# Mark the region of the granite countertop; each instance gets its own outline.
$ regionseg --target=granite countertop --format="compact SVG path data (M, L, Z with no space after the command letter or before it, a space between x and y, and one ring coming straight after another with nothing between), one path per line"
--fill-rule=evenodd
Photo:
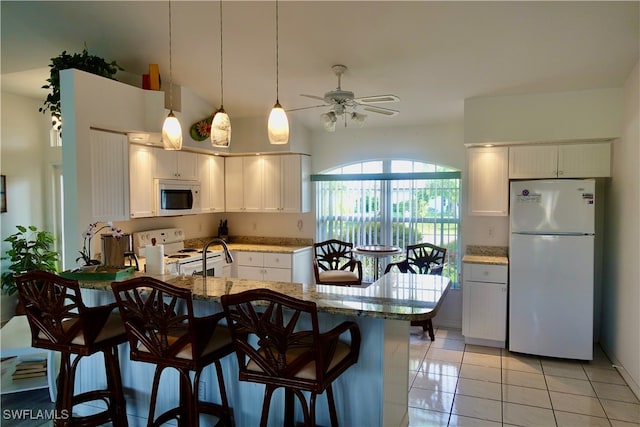
M151 276L179 287L192 289L194 299L219 302L222 295L237 293L250 289L261 288L271 289L303 300L316 302L319 312L352 316L404 320L423 320L434 316L449 288L450 281L444 276L389 273L370 285L361 287L352 287L261 281L232 278L212 277L205 278L190 276L165 275ZM111 291L111 281L84 280L79 282L82 288ZM135 272L134 275L118 280L122 281L130 278L144 276L142 272Z
M462 263L490 264L499 265L509 265L508 257L502 256L478 255L470 255L468 254L463 256Z
M467 248L466 253L463 257L462 262L465 263L490 264L497 265L509 265L508 254L508 248L500 246L490 246L468 245Z

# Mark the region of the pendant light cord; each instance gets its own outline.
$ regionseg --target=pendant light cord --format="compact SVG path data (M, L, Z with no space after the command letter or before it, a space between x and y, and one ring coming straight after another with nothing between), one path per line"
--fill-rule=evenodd
M220 109L223 110L223 101L224 97L223 84L223 29L222 24L223 26L222 13L222 0L220 0L220 84L221 100L221 104Z
M172 64L172 26L171 1L169 1L169 55L170 77L170 92L169 96L170 106L170 111L172 111L173 106L172 97L173 93Z
M279 104L279 24L278 26L279 20L279 15L278 0L276 0L276 103Z

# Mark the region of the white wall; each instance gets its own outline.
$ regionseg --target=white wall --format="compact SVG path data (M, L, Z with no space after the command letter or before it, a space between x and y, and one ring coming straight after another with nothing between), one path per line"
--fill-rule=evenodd
M638 166L640 162L640 108L638 95L640 91L640 61L629 77L624 88L623 136L613 143L613 175L607 189L607 206L605 219L606 223L604 273L605 281L603 289L603 311L601 343L606 353L612 358L613 362L623 367L623 374L640 398L640 224L640 174Z
M471 98L465 100L465 143L500 142L526 142L608 138L619 137L621 128L623 90L619 88L611 88L579 91Z
M33 225L42 230L54 232L54 217L51 205L51 178L53 164L61 164L61 150L49 147L50 118L37 111L43 105L41 100L34 99L3 92L1 99L1 127L0 152L1 174L6 175L7 191L7 212L0 215L2 250L3 254L11 246L3 240L17 231L16 225L28 226Z
M465 149L463 143L463 122L452 122L444 124L428 126L373 128L337 128L335 132L313 132L311 138L312 173L318 173L330 168L345 164L366 160L397 158L403 158L419 161L436 163L461 170L465 170Z

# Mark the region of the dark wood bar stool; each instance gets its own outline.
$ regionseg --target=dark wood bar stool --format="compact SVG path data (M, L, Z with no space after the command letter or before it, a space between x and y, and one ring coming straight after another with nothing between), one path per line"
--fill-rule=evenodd
M301 300L266 289L257 289L231 295L222 295L221 300L234 343L239 365L239 380L266 384L260 426L266 427L272 393L282 386L285 390L285 426L294 426L294 396L298 398L302 408L305 426L315 426L316 397L326 390L331 423L334 427L338 425L332 386L332 382L358 360L361 339L359 327L355 322L346 321L325 333L319 333L316 303ZM311 329L299 328L300 321L309 322ZM341 341L341 336L348 331L350 336L350 342ZM311 392L310 406L306 400L303 391Z
M224 313L203 317L194 317L192 294L190 290L179 288L151 277L140 277L121 282L113 282L112 286L129 340L131 360L146 362L156 365L151 394L151 400L147 426L158 426L174 418L182 427L195 427L199 425L199 413L217 416L218 420L216 425L233 425L233 415L227 399L220 359L234 352L229 330L218 322L224 318ZM179 372L180 384L180 405L155 417L155 409L161 375L165 368L174 368ZM199 400L198 391L202 370L211 363L215 364L222 404L216 404ZM196 372L192 384L190 370Z
M33 347L61 352L61 363L57 381L56 413L55 426L96 426L111 422L115 426L127 426L126 409L121 380L117 346L127 340L123 324L114 304L95 307L87 307L83 304L78 282L44 271L34 271L16 276L19 298L24 307L31 331ZM76 368L82 358L100 352L104 354L107 388L103 390L94 390L74 395L74 387ZM98 400L104 401L108 407L104 411L84 416L73 416L73 407L79 404Z

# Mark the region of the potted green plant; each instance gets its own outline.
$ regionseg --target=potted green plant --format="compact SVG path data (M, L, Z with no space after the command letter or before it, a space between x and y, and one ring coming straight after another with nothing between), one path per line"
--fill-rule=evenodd
M18 231L5 239L4 241L11 243L11 247L2 258L4 260L8 259L11 263L1 277L1 286L3 294L13 295L17 290L14 274L35 270L43 270L52 272L56 272L58 267L58 252L52 250L52 246L56 238L48 231L39 230L34 226L25 227L17 224Z
M88 54L86 46L81 53L68 54L65 50L57 57L51 58L50 71L50 78L47 80L48 84L42 86L42 88L51 90L44 102L44 106L39 108L39 111L45 113L49 112L53 118L57 119L57 124L54 119L52 123L60 130L62 126L60 104L60 82L59 71L67 69L76 69L94 74L114 80L114 75L119 71L124 71L115 61L109 62L100 57Z

